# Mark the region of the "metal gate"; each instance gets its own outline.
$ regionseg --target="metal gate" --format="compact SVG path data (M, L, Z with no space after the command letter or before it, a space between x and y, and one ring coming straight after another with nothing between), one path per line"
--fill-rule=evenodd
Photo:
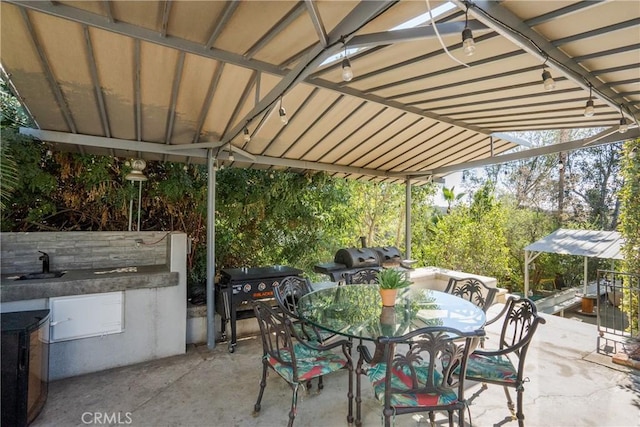
M597 295L603 295L602 299L598 297L597 310L598 344L598 351L606 353L618 353L633 341L639 338L640 313L638 308L640 297L640 275L606 270L597 270Z

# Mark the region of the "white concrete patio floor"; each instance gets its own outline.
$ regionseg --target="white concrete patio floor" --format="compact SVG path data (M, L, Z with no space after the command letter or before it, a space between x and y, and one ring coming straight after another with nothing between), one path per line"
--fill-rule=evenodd
M291 392L285 382L273 374L269 377L259 416L252 416L261 372L260 358L261 346L258 336L241 340L234 354L229 354L224 342L211 351L204 346L190 346L184 355L58 381L50 383L48 401L32 427L51 426L98 425L94 414L109 414L113 426L113 414L120 414L120 423L135 426L286 426ZM611 358L595 353L597 333L596 326L571 319L545 315L547 322L538 331L527 359L527 375L531 380L526 386L524 403L527 426L584 426L613 427L640 426L640 372L610 363ZM340 372L325 378L325 389L318 395L315 385L310 394L301 392L295 426L346 426L347 373ZM517 426L517 422L510 419L502 387L492 386L481 392L481 384L470 384L467 394L473 426ZM363 378L363 426L381 425L381 408L374 398L367 379ZM396 426L427 426L428 422L410 415L396 417ZM445 415L437 414L437 425L446 425Z

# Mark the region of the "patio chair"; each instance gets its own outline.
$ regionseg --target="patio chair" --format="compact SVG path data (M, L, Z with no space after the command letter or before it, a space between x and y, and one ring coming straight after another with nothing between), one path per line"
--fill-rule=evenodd
M353 273L347 274L346 273L345 278L346 284L377 284L378 282L377 276L380 270L381 269L369 268L363 268Z
M254 409L254 415L258 414L261 408L261 400L266 386L267 370L271 369L287 382L292 389L292 397L288 425L292 426L296 415L298 390L300 386L316 377L326 375L344 368L349 370L348 411L347 422L353 422L352 408L353 390L352 386L353 368L350 352L351 343L347 340L334 341L330 344L321 344L317 342L308 341L298 335L293 327L291 319L278 313L270 306L262 301L254 301L254 310L260 329L263 348L262 364L263 368L259 393ZM342 354L330 351L340 347Z
M274 297L283 314L291 319L293 325L298 335L310 341L314 341L322 343L330 339L336 335L333 333L319 329L303 321L298 314L298 302L301 297L312 291L310 283L308 279L298 276L287 276L281 280L278 284L273 286ZM318 389L323 389L323 377L319 375L318 382ZM308 390L311 388L311 380L306 385Z
M476 349L469 357L466 374L466 379L483 382L485 389L487 383L492 384L502 385L505 391L508 407L514 420L517 419L520 427L524 427L523 399L524 383L530 380L524 376L525 360L528 349L534 334L539 324L544 324L545 320L537 314L536 305L529 299L512 296L508 300L501 312L485 324L489 325L501 319L502 323L498 349ZM517 411L514 411L514 406L508 388L514 388L517 393Z
M459 425L464 426L464 412L467 406L464 396L464 376L455 375L457 371L465 372L468 357L473 339L452 328L433 326L416 330L400 337L380 337L376 342L376 346L383 348L382 359L365 370L373 387L375 397L383 404L382 414L385 426L391 426L391 420L397 415L421 412L427 412L432 426L435 422L434 411L447 411L449 424L453 427L453 413L457 411ZM367 363L374 363L367 348L361 345L360 350Z
M482 309L486 313L487 310L492 304L499 289L490 287L480 280L476 278L464 278L458 279L454 278L450 278L446 288L445 292L455 295L471 302Z
M294 318L299 319L298 312L298 300L304 295L312 291L309 279L298 276L288 276L284 278L277 284L273 286L274 296L281 310L287 315Z

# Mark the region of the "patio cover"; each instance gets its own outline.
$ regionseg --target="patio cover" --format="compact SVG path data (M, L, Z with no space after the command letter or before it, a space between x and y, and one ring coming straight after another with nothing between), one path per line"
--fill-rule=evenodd
M324 171L336 177L389 182L405 182L410 197L410 184L438 179L455 171L615 142L639 136L640 85L640 1L405 0L159 1L54 1L2 0L0 7L0 75L24 106L36 125L21 131L54 145L56 149L128 158L207 164L209 171L208 220L208 305L213 299L212 285L215 164L303 172ZM508 132L602 127L594 137L512 152L523 143ZM464 55L461 34L466 25L473 31L476 48L473 56ZM344 82L340 62L348 54L355 77ZM541 77L544 68L555 78L555 87L545 91ZM213 347L213 310L208 308L208 344ZM583 113L591 96L596 114L586 118ZM630 123L629 132L617 133L622 117ZM286 109L287 125L280 121L280 108Z
M387 182L428 181L458 170L638 137L637 120L640 115L640 61L640 3L636 1L441 1L437 0L363 1L55 1L1 0L1 73L35 120L36 128L23 131L66 150L150 160L205 163L208 149L214 149L215 160L239 167L290 169L296 171L326 171L334 176ZM595 137L508 156L499 156L521 144L507 132L590 127L606 129ZM466 24L472 29L477 47L473 56L463 54L461 33ZM346 47L354 74L352 81L343 81L340 67ZM541 75L545 67L555 79L555 89L544 91ZM591 93L596 113L588 118L582 114ZM616 132L622 116L632 125L626 135ZM279 107L285 108L289 124L280 123ZM422 16L418 24L409 21Z
M525 296L528 292L529 288L529 282L528 265L541 253L553 253L567 255L584 256L584 292L586 295L588 258L613 259L620 260L624 258L622 252L623 240L620 233L615 231L579 230L563 229L559 229L537 241L525 247Z

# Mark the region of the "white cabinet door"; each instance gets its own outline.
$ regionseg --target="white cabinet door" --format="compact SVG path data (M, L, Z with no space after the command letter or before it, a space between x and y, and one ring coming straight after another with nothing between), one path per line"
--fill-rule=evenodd
M124 327L123 311L124 301L124 292L106 293L50 298L51 322L51 342L106 335L122 332Z

